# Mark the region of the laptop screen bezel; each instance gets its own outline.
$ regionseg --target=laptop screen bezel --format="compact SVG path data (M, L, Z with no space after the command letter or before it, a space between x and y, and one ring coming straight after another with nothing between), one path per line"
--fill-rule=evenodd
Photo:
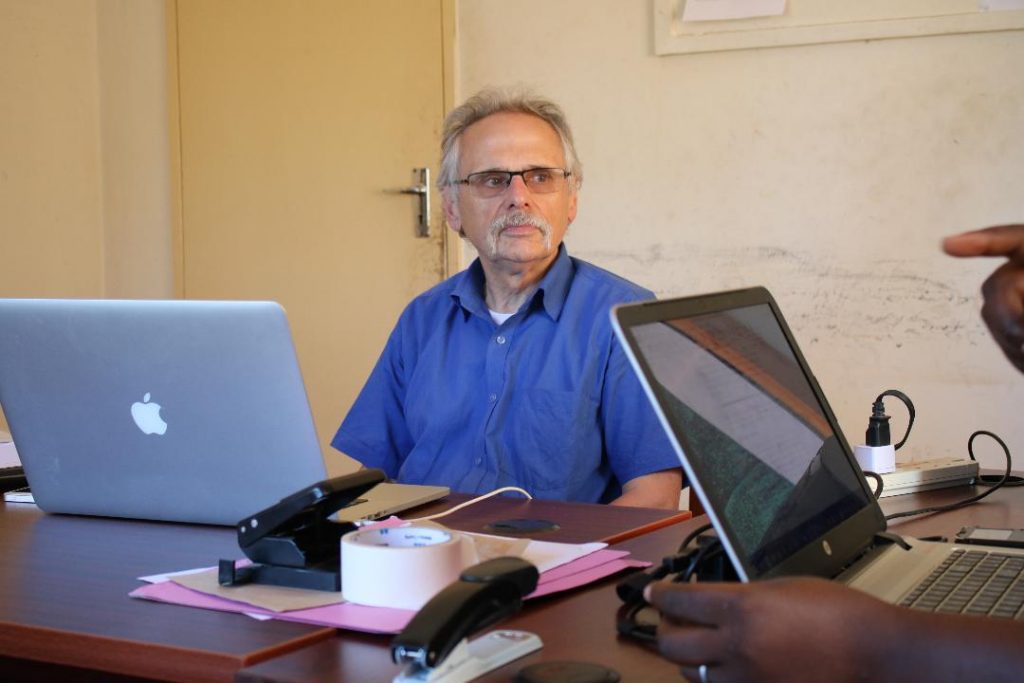
M783 575L810 574L828 577L834 576L864 552L876 534L886 529L884 516L867 483L829 404L771 294L763 286L712 294L627 304L614 307L611 312L613 327L678 455L691 487L704 507L741 580L746 581ZM771 567L758 570L737 550L739 546L710 503L699 477L684 454L691 448L684 433L671 422L653 388L653 374L637 344L633 329L637 326L760 305L767 305L778 324L795 359L851 468L855 470L865 502L865 506L839 524Z

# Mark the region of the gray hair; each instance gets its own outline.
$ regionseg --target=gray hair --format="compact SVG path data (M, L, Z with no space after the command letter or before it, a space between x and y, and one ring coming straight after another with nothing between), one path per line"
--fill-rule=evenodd
M582 166L576 153L571 130L562 109L553 102L524 91L512 91L489 88L478 92L448 114L444 122L442 137L440 170L437 182L439 189L458 188L459 141L467 128L488 116L499 113L522 113L536 116L551 125L558 134L562 144L565 162L571 175L570 187L572 192L578 190L582 182Z

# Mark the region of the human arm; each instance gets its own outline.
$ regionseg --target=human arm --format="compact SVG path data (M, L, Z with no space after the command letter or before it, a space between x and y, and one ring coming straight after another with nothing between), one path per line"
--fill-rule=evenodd
M657 508L674 510L679 508L679 499L682 486L682 478L681 469L675 468L651 473L634 478L624 483L622 487L623 491L622 495L612 501L611 505Z
M603 437L611 469L621 485L621 494L609 504L621 506L648 507L678 510L683 478L678 456L672 444L621 345L612 339L601 409L603 417Z
M682 673L691 681L699 680L699 666L705 664L708 683L829 681L833 683L860 681L1017 681L1024 670L1024 624L1012 620L933 614L894 606L850 588L818 578L798 577L743 583L676 584L665 582L649 585L645 596L663 615L658 628L658 648L665 657L681 665Z
M961 257L990 256L1004 257L1008 260L995 270L982 285L983 298L982 317L996 341L1007 357L1020 371L1024 373L1024 224L996 226L948 237L943 242L943 249L950 255Z

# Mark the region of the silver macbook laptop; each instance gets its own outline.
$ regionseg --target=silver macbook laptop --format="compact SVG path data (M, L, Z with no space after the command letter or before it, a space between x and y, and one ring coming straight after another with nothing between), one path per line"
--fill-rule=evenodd
M37 506L49 512L230 525L327 476L285 314L279 304L266 302L57 300L0 300L0 400ZM423 490L405 486L410 504L422 502ZM385 504L390 512L397 506L390 496Z
M771 295L763 287L724 293L619 306L611 312L614 327L676 450L692 487L704 506L740 579L745 581L782 575L812 574L836 579L894 603L945 611L955 607L982 614L982 598L964 593L978 582L952 585L956 598L938 596L938 571L954 562L984 569L1024 570L1024 554L1011 550L994 552L995 560L981 558L979 547L886 538L886 522L824 396ZM991 586L992 571L978 586ZM1002 596L989 607L998 609ZM1012 613L1021 614L1019 601Z

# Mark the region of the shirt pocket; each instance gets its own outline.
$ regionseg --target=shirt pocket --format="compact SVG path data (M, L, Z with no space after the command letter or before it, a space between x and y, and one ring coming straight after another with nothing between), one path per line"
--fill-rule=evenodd
M516 480L527 482L532 492L542 497L564 498L578 487L578 483L590 477L598 477L602 459L602 437L598 421L598 401L575 391L534 388L526 392L524 401L518 406L510 436L511 457L505 465Z

